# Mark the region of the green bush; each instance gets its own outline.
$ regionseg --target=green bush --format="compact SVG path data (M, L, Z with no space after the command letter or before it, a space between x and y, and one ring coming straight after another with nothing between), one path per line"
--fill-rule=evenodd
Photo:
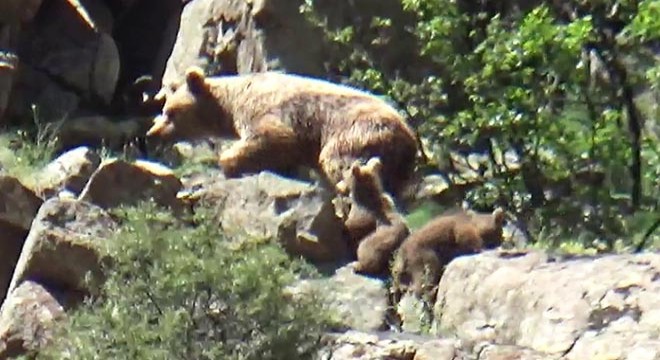
M91 299L71 314L54 344L39 356L46 359L307 359L319 347L319 337L328 324L328 313L318 297L311 295L303 299L293 299L283 294L283 289L298 276L313 276L314 272L304 262L291 260L279 246L260 242L245 242L237 246L223 240L223 236L205 212L201 211L190 221L177 221L168 213L148 204L143 206L123 209L116 214L124 223L114 239L108 243L107 279L100 296Z

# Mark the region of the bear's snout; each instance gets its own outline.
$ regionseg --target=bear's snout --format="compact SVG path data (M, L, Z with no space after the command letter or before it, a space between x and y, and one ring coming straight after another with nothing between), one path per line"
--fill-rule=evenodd
M153 124L149 130L147 131L146 136L165 136L170 134L175 129L172 123L166 115L161 114L157 116L153 119Z

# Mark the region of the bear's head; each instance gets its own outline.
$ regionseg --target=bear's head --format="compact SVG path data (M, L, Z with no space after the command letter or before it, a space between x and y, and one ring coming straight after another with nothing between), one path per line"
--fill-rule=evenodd
M156 100L164 100L164 104L160 115L154 118L152 126L147 132L146 136L153 136L173 140L190 140L214 136L223 136L229 127L226 123L226 117L222 108L213 93L209 83L201 68L193 66L186 70L185 79L181 84L171 84L163 87L156 96Z
M494 249L501 245L503 241L503 229L505 218L505 211L501 208L497 208L490 214L474 214L472 217L473 223L476 225L482 240L484 249Z

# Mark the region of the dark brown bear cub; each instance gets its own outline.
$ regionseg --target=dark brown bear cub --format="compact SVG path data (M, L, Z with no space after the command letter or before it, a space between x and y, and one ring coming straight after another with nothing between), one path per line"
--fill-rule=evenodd
M395 109L376 96L356 89L312 78L276 72L265 72L230 76L206 77L201 69L193 66L187 70L182 85L173 84L163 88L157 97L165 99L162 111L147 134L173 140L189 140L214 136L238 140L220 155L219 162L227 177L236 177L265 170L286 174L294 173L301 166L314 168L329 185L336 187L355 160L367 161L371 157L378 156L382 163L382 181L386 191L396 197L406 188L412 178L418 149L415 135L412 129Z
M444 267L452 260L458 256L476 253L484 249L490 249L498 247L502 242L502 232L505 214L502 208L498 208L490 214L482 214L471 211L459 211L442 215L434 219L405 239L398 252L393 267L393 282L395 290L400 294L411 290L417 297L432 301Z
M410 232L402 216L398 213L393 200L384 190L381 181L382 164L379 158L373 157L364 165L356 161L351 168L349 176L347 176L345 185L350 197L349 202L350 209L345 223L352 249L356 248L357 261L353 266L355 272L379 276L388 274L391 256Z

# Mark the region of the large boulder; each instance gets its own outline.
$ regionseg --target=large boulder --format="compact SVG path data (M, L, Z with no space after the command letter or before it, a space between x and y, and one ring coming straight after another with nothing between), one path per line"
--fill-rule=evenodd
M365 360L378 359L401 360L441 360L468 359L459 349L459 342L454 339L439 339L431 337L406 334L348 331L344 333L326 335L324 340L325 345L320 352L320 358L331 360Z
M80 194L79 199L95 204L106 209L123 205L134 205L141 201L153 201L158 204L177 210L181 209L181 204L177 197L178 192L183 185L170 169L160 164L141 160L130 162L119 159L109 159L102 162Z
M480 255L457 258L449 264L440 282L434 311L436 331L455 334L470 345L485 342L514 345L547 354L550 358L564 356L568 359L591 359L595 358L630 359L630 354L639 354L635 358L656 359L660 357L660 342L657 338L660 328L660 254L612 255L554 260L540 252L500 255L496 252L487 252Z
M0 301L5 298L6 292L29 230L38 210L42 203L42 200L15 178L7 175L0 174Z
M286 289L292 296L306 296L312 292L321 294L340 324L354 330L365 331L385 330L388 305L386 284L381 280L356 274L350 266L345 266L336 270L332 276L319 279L304 279Z
M72 199L63 199L53 198L46 201L39 210L24 245L8 290L9 295L26 280L35 281L45 286L84 293L92 292L102 282L102 273L101 262L103 257L102 242L110 238L116 228L115 223L107 213L99 207L89 203ZM92 275L90 284L86 278L88 273Z
M108 105L113 97L119 73L120 62L118 49L111 35L102 31L83 17L77 8L66 1L50 1L43 3L39 11L47 14L23 29L17 49L21 62L13 89L7 115L22 119L37 116L39 121L49 121L60 120L76 112L82 102ZM32 105L36 107L37 113L33 114Z
M303 256L309 260L317 262L334 262L347 260L349 256L342 219L336 213L331 194L323 188L308 182L284 177L265 171L258 174L234 179L226 179L221 175L206 179L201 178L188 184L193 187L181 195L194 204L210 206L215 209L216 222L230 238L262 238L275 239L285 247L289 253Z
M62 191L67 191L76 195L80 193L93 173L99 165L101 161L100 155L87 147L80 147L64 153L48 164L36 177L35 190L43 197L49 198L57 194Z
M277 0L253 1L233 0L195 0L188 3L183 9L176 41L163 76L163 85L179 80L188 66L197 65L208 68L215 73L245 73L276 69L301 73L321 75L323 71L323 62L321 34L310 27L297 9L303 1Z
M14 358L27 352L37 351L53 341L54 324L63 317L70 301L67 294L52 290L32 281L25 281L15 289L3 304L0 310L0 359Z
M26 230L30 228L34 218L43 201L31 190L26 187L17 179L8 175L0 174L0 221L8 223Z

